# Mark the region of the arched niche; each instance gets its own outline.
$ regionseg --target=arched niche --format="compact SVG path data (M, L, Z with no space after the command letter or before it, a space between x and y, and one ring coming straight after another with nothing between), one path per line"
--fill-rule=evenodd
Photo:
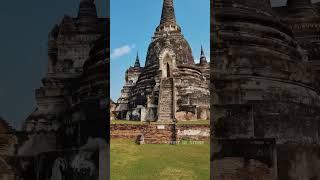
M169 49L165 49L160 53L159 60L159 67L162 73L162 78L169 78L173 76L173 71L176 67L176 57L173 51Z

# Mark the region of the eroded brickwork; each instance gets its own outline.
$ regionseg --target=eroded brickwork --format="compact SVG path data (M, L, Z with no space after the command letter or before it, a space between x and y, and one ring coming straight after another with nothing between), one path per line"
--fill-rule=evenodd
M229 0L212 1L212 35L215 40L212 44L212 56L215 60L211 65L211 78L212 90L211 103L212 143L212 171L221 178L239 179L243 178L264 179L316 179L320 177L312 170L317 161L308 161L312 156L316 159L316 155L309 150L308 146L319 146L319 114L320 106L319 85L317 79L317 53L318 44L317 25L319 13L317 5L308 0L288 0L286 7L272 8L269 0L258 1L252 0L235 1ZM260 153L253 155L247 154L256 147L247 145L253 143L258 139L263 142L273 139L275 144L266 145L266 149L273 148L274 153L268 155L272 160L272 166L259 157ZM236 152L229 153L229 148L220 149L227 142L231 143L230 147L237 148ZM251 177L248 173L261 171L260 175ZM245 148L238 148L242 141ZM289 148L293 146L298 149Z
M109 49L108 45L110 33L108 28L110 21L106 18L98 18L94 0L81 0L77 17L65 16L60 24L55 26L49 35L48 50L48 71L43 81L43 86L35 91L37 105L36 109L26 120L22 131L12 132L9 127L0 125L0 179L18 180L71 179L106 179L108 170L106 160L109 126L108 120L109 106L107 99L109 88L109 76L107 71L109 67ZM4 171L8 171L7 176L3 177ZM6 156L2 159L2 151ZM7 137L13 137L8 141Z
M208 140L210 135L210 125L186 125L164 124L143 124L139 125L117 124L111 124L111 138L118 138L135 140L139 137L143 136L144 140L144 143L151 144L165 144L176 143L182 140L190 140L199 141Z
M126 83L121 92L121 96L118 100L118 105L117 110L119 119L147 121L167 121L172 122L176 120L180 121L193 119L209 120L209 65L207 61L202 48L201 47L200 63L195 63L192 55L192 51L189 44L181 32L181 27L177 24L174 9L173 0L164 0L162 14L160 24L156 29L153 37L148 49L145 66L141 67L137 60L134 67L130 67L126 74Z

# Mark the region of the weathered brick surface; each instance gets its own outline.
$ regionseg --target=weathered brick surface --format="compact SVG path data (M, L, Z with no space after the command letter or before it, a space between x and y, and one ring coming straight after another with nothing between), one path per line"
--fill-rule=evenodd
M113 124L111 125L110 126L111 138L115 138L132 139L136 139L138 135L141 135L143 131L146 127L146 125L136 125L118 124Z
M170 124L160 125L153 124L149 125L145 124L141 125L115 124L111 124L111 138L116 138L131 139L135 140L140 134L144 136L145 143L173 143L180 140L204 140L209 139L210 125L178 125Z
M226 139L217 139L213 142L212 167L213 179L219 179L241 180L245 179L254 180L272 180L276 179L276 172L277 168L276 164L275 143L274 139L232 139L234 140Z
M213 175L214 179L221 180L244 180L242 179L251 180L274 180L272 177L272 170L269 168L264 164L258 161L254 160L249 160L249 162L245 162L244 158L234 157L229 157L231 158L227 158L220 160L218 160L214 162L213 166L216 167L214 172Z
M145 67L135 66L128 69L126 75L126 82L121 92L121 96L118 100L118 118L144 121L145 119L159 122L169 121L173 122L174 119L182 120L191 119L209 119L209 113L205 110L209 109L209 65L206 59L203 49L201 47L200 63L196 63L193 57L191 48L188 42L184 37L179 26L176 21L172 0L168 0L169 4L164 3L161 21L159 25L156 29L153 37L148 49L146 60Z
M275 140L274 150L268 157L276 157L268 167L275 169L271 179L290 180L320 179L318 165L319 149L308 147L312 145L319 145L319 120L320 115L319 76L319 37L318 39L320 17L318 12L319 4L311 4L311 0L288 0L287 6L272 8L269 0L243 0L239 1L229 0L217 0L212 2L211 20L212 38L212 57L217 61L211 61L211 105L212 143L218 138L233 140L231 148L225 148L221 150L219 145L213 145L212 149L218 154L212 154L212 168L222 176L211 179L223 179L224 172L228 179L238 178L229 176L229 168L234 170L231 174L239 174L239 169L243 168L244 172L250 172L252 167L249 163L251 159L264 163L264 159L259 156L260 152L254 155L250 151L256 149L252 146L238 145L244 139L250 140L260 138L265 141L270 138ZM256 163L254 170L258 172L252 174L266 174L262 177L243 176L242 179L268 179L269 175ZM228 149L234 149L231 154Z
M55 26L49 34L48 45L48 70L46 75L42 80L42 86L36 90L36 108L26 120L22 131L13 131L0 120L0 179L12 180L21 179L32 180L55 179L106 179L108 168L105 160L108 141L109 125L106 120L108 116L109 105L106 101L109 88L108 75L107 70L109 66L109 48L105 46L109 40L110 34L106 31L110 21L106 18L98 18L94 0L80 1L78 17L65 16L60 24Z
M193 140L205 140L209 139L210 135L210 125L178 125L177 128L177 139L180 140L186 139Z
M286 144L284 145L279 145L277 148L278 170L279 170L278 177L279 180L285 179L295 180L308 179L312 180L316 180L320 179L320 144Z
M144 132L144 137L145 143L152 144L161 144L159 143L169 144L174 143L176 140L176 134L174 125L150 125L149 127L148 125Z
M173 89L173 79L171 78L167 78L169 79L163 79L161 82L160 96L159 97L160 99L158 105L159 106L158 111L158 120L161 121L167 121L170 120L171 122L174 116L174 108Z

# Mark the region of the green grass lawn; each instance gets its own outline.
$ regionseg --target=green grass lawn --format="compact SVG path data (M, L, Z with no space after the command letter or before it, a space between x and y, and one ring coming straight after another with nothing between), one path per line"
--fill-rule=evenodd
M136 145L134 142L128 140L118 139L111 139L111 179L114 180L209 180L210 176L210 147L209 142L204 142L204 144L181 144L177 145L155 144Z

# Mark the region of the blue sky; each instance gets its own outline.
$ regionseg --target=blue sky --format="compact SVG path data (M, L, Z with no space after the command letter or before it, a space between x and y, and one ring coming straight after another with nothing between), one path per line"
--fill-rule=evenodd
M110 13L111 23L111 85L111 91L110 93L112 100L116 101L120 95L120 91L124 83L125 72L128 67L134 64L137 51L139 52L141 65L144 66L147 49L153 35L155 29L158 25L160 21L163 0L111 0L111 9ZM203 45L207 57L209 60L210 46L210 0L174 0L176 17L179 25L181 26L183 34L188 41L192 49L194 57L197 63L200 55L200 46Z

